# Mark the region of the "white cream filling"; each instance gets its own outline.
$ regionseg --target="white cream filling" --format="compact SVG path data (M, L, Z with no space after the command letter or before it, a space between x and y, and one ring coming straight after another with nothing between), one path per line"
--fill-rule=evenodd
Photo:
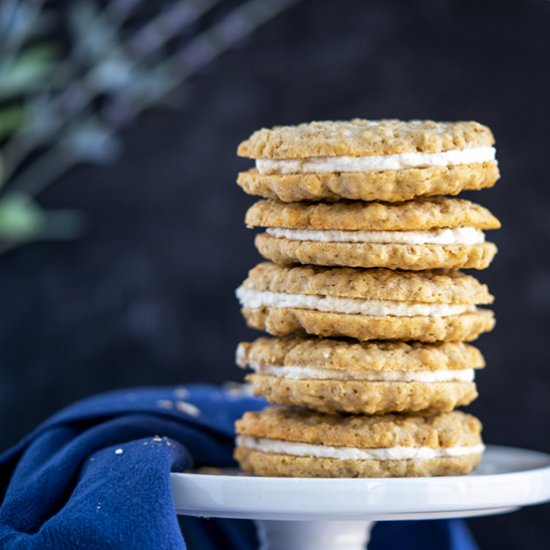
M331 369L315 367L258 365L252 364L248 366L258 374L296 380L308 379L325 380L365 381L382 382L420 382L424 383L460 381L470 382L475 379L474 369L423 371L366 371L355 369Z
M266 229L266 233L274 237L302 241L329 242L360 243L406 244L410 245L419 244L428 244L451 245L455 244L474 245L485 241L484 232L473 227L446 228L423 231L350 231L328 230L308 230L271 227Z
M304 456L322 458L329 458L345 460L388 460L431 459L447 457L459 457L482 453L485 448L483 444L472 446L460 446L444 448L416 447L399 447L368 449L363 449L347 447L335 447L292 442L280 440L247 436L238 436L236 440L237 446L256 450L261 452L297 456Z
M453 165L487 162L494 162L496 153L495 148L487 146L483 147L474 147L435 153L409 152L405 153L375 156L342 156L276 160L270 159L256 159L256 168L262 174L322 173L327 172L368 172L373 171L396 170L425 167L441 167Z
M346 298L329 296L277 293L252 289L241 286L237 289L236 294L242 307L254 309L264 307L309 309L325 312L351 314L359 314L371 316L384 316L388 315L405 317L416 316L426 316L443 317L476 311L475 305L467 304L417 303L382 300L371 300L356 298Z

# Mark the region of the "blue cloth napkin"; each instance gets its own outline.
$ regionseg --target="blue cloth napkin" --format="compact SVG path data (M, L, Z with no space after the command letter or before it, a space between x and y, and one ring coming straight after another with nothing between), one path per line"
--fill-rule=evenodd
M65 409L46 421L18 444L0 456L0 548L7 550L111 549L180 550L187 548L205 550L247 550L258 547L253 522L247 521L182 518L180 523L174 511L169 480L170 472L203 466L223 467L235 465L232 458L234 432L233 423L247 410L259 410L266 402L237 392L209 386L190 386L186 388L147 388L112 392L87 399ZM457 521L380 523L375 526L369 549L475 550L475 545L463 523Z

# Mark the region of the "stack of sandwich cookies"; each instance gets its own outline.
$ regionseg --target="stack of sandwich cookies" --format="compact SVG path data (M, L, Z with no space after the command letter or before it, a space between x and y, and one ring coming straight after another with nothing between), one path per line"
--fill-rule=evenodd
M256 160L256 167L239 175L238 183L246 192L264 197L247 211L246 225L264 230L256 238L256 248L267 261L253 268L237 292L247 324L274 336L239 345L236 363L253 371L247 378L255 392L278 406L247 414L237 424L238 438L235 456L242 468L257 475L342 477L451 475L468 473L478 464L483 448L478 419L453 410L476 399L475 370L485 367L479 350L465 343L494 328L494 313L483 307L494 300L485 285L457 269L486 269L496 254L496 245L486 241L484 231L501 226L488 210L469 201L439 196L492 186L499 176L491 130L475 122L450 123L353 120L349 122L322 122L260 130L239 146L238 154Z

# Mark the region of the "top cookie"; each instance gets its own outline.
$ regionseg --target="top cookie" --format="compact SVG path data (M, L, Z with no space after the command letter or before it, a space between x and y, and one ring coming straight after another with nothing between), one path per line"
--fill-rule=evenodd
M299 159L324 156L368 156L407 153L433 153L465 149L471 147L491 147L495 141L488 127L473 121L461 122L436 122L429 120L414 120L410 121L354 119L350 121L327 121L313 122L291 126L281 126L256 131L238 146L238 156L259 159Z
M378 121L355 119L351 121L327 121L259 130L239 145L238 155L256 159L256 166L239 174L237 182L246 193L287 202L308 201L336 201L341 199L398 202L424 196L455 195L464 190L476 190L493 186L500 176L495 158L494 140L490 129L476 122L451 122L382 120Z

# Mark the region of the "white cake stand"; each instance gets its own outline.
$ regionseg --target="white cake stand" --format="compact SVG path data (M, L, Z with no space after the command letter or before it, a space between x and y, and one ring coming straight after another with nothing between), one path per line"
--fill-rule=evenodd
M393 479L371 478L322 479L314 478L272 478L244 475L235 470L228 470L216 475L200 473L173 473L171 479L175 507L178 514L205 517L250 519L257 521L261 550L320 550L327 549L352 550L365 549L374 521L455 518L498 514L516 510L523 506L550 501L550 455L532 451L496 446L488 446L480 468L472 475L434 478L397 478Z

